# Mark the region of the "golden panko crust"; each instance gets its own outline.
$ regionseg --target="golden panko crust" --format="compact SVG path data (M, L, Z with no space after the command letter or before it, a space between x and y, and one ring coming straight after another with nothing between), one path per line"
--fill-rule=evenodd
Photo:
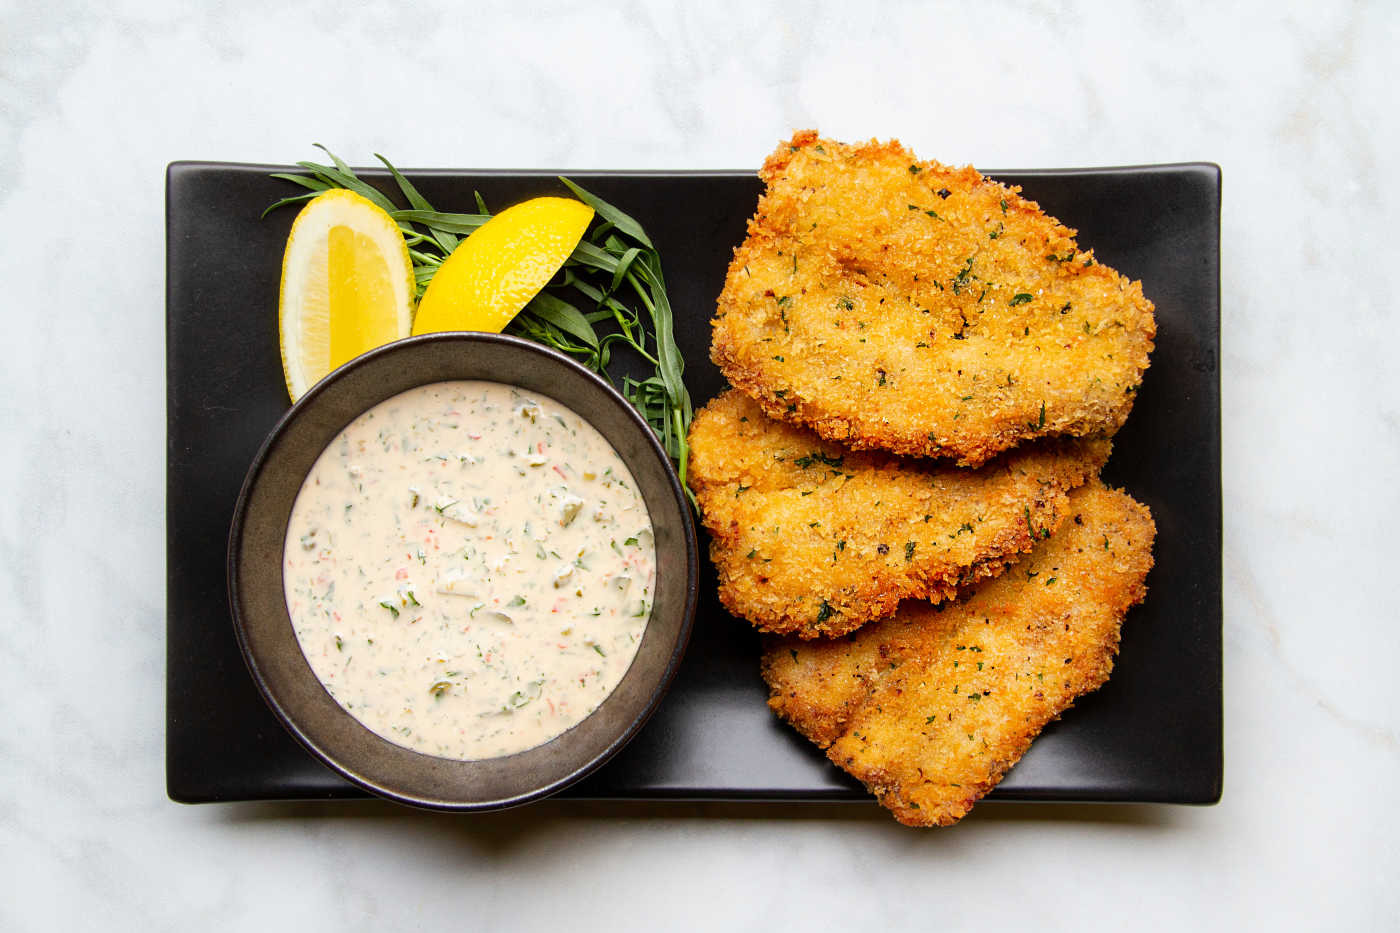
M845 145L802 130L767 159L760 173L767 186L729 269L713 323L712 357L732 384L757 400L771 417L809 425L823 437L859 448L880 448L911 456L943 456L974 467L1030 437L1112 434L1127 418L1153 346L1156 320L1140 286L1100 263L1075 243L1074 233L1011 188L985 178L974 170L918 160L897 142Z
M1069 494L1072 520L1002 576L975 586L964 599L941 608L924 603L905 603L895 617L868 626L846 638L813 642L771 638L762 661L762 673L771 690L770 707L826 752L830 759L864 783L900 822L910 825L948 825L958 820L1002 779L1040 731L1082 695L1098 688L1109 676L1118 647L1121 622L1129 608L1144 599L1155 527L1146 507L1096 481Z
M719 595L726 608L763 631L811 637L841 635L894 612L902 599L947 600L960 586L995 574L1057 528L1067 513L1066 492L1095 476L1111 450L1109 440L1053 439L1029 444L975 470L877 453L851 451L794 425L773 421L748 397L731 389L696 414L691 430L690 482L697 495L720 582Z

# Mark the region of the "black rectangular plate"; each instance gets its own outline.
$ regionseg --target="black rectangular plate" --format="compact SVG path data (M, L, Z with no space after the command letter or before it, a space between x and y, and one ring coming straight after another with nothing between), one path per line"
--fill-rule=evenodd
M1157 522L1156 564L1147 601L1129 614L1113 679L1045 731L992 795L999 799L1208 803L1218 799L1222 780L1220 395L1218 386L1220 169L1207 163L1098 170L993 172L1079 232L1079 244L1142 285L1157 309L1158 344L1133 412L1118 438L1104 478L1150 506ZM167 783L169 796L182 802L359 797L363 794L310 757L279 725L256 692L235 644L226 591L225 556L232 510L249 461L288 403L281 373L276 320L282 249L296 209L259 214L291 187L267 176L278 167L182 162L170 165L167 180L167 606ZM757 666L760 644L754 632L719 606L713 570L705 560L693 643L671 692L643 732L610 763L564 795L588 798L772 800L869 799L861 787L770 714ZM575 173L570 176L641 220L661 252L696 405L716 395L724 381L708 358L710 319L733 249L742 239L762 186L752 173ZM426 171L409 175L440 209L470 211L476 190L496 209L533 195L563 192L553 173ZM394 189L382 171L364 176L387 192Z

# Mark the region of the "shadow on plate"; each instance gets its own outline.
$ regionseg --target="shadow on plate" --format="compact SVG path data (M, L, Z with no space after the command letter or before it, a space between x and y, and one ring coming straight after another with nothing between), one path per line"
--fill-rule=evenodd
M903 827L873 801L836 802L622 801L547 800L511 810L453 816L421 811L378 800L342 801L330 807L314 802L263 802L230 804L220 811L226 823L247 825L288 821L334 823L351 822L410 828L416 834L438 837L440 845L505 855L542 836L565 835L584 827L591 833L601 824L619 827L659 821L684 821L793 824L821 822L837 827L868 826L886 838L912 840L921 834L950 841L980 834L976 828L1038 824L1157 834L1185 829L1189 823L1188 809L1170 805L1128 804L1039 803L984 801L955 827L931 831Z

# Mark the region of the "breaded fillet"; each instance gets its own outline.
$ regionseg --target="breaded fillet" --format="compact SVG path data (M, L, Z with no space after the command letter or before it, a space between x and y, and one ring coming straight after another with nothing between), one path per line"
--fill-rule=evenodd
M974 587L965 599L940 609L924 603L905 603L894 618L867 626L848 638L813 642L771 639L761 667L771 690L770 706L872 791L900 822L912 825L948 825L962 817L1026 751L1034 737L1078 698L1106 681L1118 648L1121 621L1129 608L1144 598L1155 528L1147 508L1096 481L1069 494L1073 520L1001 576Z
M730 267L713 323L712 357L732 384L755 398L772 417L810 425L823 437L861 448L881 448L905 455L955 457L960 464L976 466L1031 436L1111 434L1124 423L1147 365L1155 334L1153 308L1139 284L1098 263L1074 241L1075 232L1044 214L1034 202L972 170L919 161L897 142L844 145L804 130L768 158L760 173L767 186Z
M901 599L949 600L958 585L994 575L1059 526L1066 513L1066 492L1095 476L1110 453L1110 441L1055 439L1029 444L973 471L934 461L902 459L884 453L854 452L822 439L807 429L769 419L752 399L732 389L709 403L692 423L690 476L711 540L711 556L719 572L721 602L763 631L812 637L844 634L895 611Z

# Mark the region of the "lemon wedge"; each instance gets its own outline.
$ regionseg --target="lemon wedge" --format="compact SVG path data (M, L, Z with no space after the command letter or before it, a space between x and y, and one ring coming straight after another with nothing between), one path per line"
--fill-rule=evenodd
M514 205L495 215L462 242L437 270L420 302L412 329L413 335L441 331L467 330L499 333L551 279L576 247L594 216L593 208L570 198L540 197Z
M333 369L368 350L410 335L414 278L410 256L397 224L385 211L361 195L345 189L331 189L308 202L293 223L284 254L279 305L279 325L282 359L287 388L293 402Z

